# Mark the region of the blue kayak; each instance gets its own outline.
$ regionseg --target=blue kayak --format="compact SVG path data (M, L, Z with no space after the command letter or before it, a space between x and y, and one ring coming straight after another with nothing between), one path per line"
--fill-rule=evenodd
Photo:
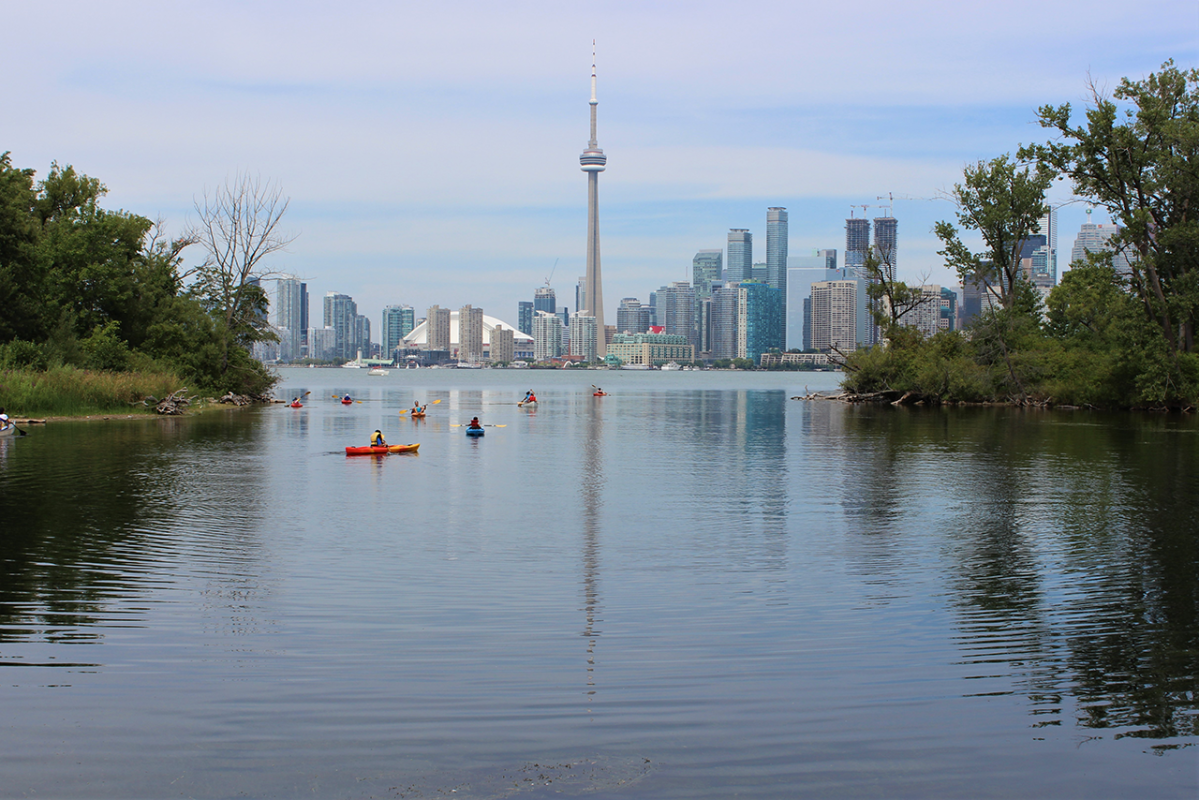
M468 427L466 430L466 435L476 437L484 435L484 428L476 428L478 429Z

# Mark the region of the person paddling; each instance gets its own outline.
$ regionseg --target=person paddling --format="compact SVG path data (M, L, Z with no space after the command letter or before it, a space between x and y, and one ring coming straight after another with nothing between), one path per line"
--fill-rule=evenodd
M380 430L376 430L371 437L371 447L386 447L387 445L383 435Z
M4 408L0 406L0 430L6 430L13 425Z
M414 405L411 412L414 416L419 415L424 413L426 406L421 406L418 401L414 401Z
M473 417L468 427L473 430L477 430L482 429L482 425L479 420L477 416Z

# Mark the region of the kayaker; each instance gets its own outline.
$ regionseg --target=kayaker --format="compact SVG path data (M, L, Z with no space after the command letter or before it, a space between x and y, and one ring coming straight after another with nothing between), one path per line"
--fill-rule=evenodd
M383 435L380 430L376 430L371 437L371 447L386 447L387 445Z
M421 406L419 402L415 402L411 413L414 415L420 414L424 412L425 407Z
M346 394L343 398L342 402L344 403L348 403L352 402L352 397L348 394Z
M468 427L474 430L480 429L483 427L479 420L477 416L473 417Z
M522 404L535 403L537 402L536 396L531 389L526 394L526 395L522 401Z
M0 407L0 430L7 430L10 426L12 424L10 418L6 413L5 408Z

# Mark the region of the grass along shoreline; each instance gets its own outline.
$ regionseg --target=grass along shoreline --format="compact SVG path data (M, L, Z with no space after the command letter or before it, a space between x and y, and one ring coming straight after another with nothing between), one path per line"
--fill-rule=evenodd
M172 373L140 373L87 370L69 366L57 366L44 371L12 369L0 370L0 404L12 418L84 418L95 415L154 416L153 407L143 405L145 397L161 398L185 386L181 378Z

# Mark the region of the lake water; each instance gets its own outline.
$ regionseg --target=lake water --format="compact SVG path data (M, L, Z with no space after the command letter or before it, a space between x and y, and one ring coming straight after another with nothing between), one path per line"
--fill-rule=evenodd
M891 409L789 399L837 384L834 374L673 373L416 370L369 378L363 370L283 370L280 398L308 392L304 409L272 406L185 419L52 424L0 445L0 796L441 798L1180 797L1199 796L1199 426L1194 418L984 409ZM419 455L346 458L346 444L365 444L376 427L394 443L420 442ZM468 440L459 426L476 414L489 426L482 440ZM416 399L431 405L423 423L398 415ZM515 406L528 388L542 401L533 411ZM364 402L343 407L331 396L347 392Z

